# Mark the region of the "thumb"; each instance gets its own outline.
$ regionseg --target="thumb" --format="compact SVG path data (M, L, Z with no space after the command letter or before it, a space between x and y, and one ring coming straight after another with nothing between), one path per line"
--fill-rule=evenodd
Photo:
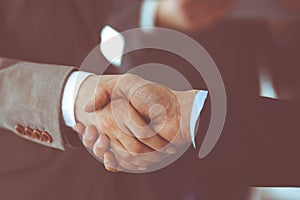
M84 104L83 110L86 112L93 112L102 109L110 100L108 93L105 91L101 85L97 85L94 95L89 101L85 106Z
M149 83L150 82L144 79L143 79L138 76L130 74L125 74L112 79L108 81L103 82L96 87L95 93L93 97L84 107L84 111L89 112L93 112L101 109L102 108L113 99L120 98L125 98L129 100L132 104L134 99L133 100L133 95L138 89L144 85Z
M115 79L113 79L101 85L108 95L109 95L110 99L121 98L119 97L126 98L130 101L133 100L132 97L135 92L141 87L146 84L150 82L136 75L130 74L124 74Z

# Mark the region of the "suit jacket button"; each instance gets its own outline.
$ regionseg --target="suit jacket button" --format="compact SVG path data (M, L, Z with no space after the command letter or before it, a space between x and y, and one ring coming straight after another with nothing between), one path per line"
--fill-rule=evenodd
M32 136L33 130L28 127L24 129L26 135L31 138Z
M32 134L32 138L34 139L41 140L42 136L41 138L41 132L38 130L34 130Z
M49 143L52 143L52 138L50 134L46 132L42 132L42 141Z
M25 135L24 127L23 127L20 125L16 125L15 128L16 132L21 135Z

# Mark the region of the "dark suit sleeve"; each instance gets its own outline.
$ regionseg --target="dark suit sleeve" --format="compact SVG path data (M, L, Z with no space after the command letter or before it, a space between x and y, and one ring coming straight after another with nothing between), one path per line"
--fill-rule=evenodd
M221 136L217 144L211 153L199 163L203 169L209 171L210 175L219 178L223 177L230 181L235 181L249 185L282 185L286 186L293 185L300 185L300 177L299 173L300 161L299 157L300 147L300 113L299 102L295 102L258 97L245 97L231 93L228 97L228 110L225 125ZM207 106L204 115L209 116L209 106ZM200 132L200 136L202 140L205 131Z

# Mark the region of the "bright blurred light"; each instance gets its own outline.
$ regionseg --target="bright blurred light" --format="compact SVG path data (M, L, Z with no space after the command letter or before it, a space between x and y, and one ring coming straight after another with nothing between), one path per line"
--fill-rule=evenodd
M300 200L300 188L282 188L284 187L278 188L280 187L274 188L269 188L265 187L267 188L253 188L252 191L253 191L250 199L248 200Z

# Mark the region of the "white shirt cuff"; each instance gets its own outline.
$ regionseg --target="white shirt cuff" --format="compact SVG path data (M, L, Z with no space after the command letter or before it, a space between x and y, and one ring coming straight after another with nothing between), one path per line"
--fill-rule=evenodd
M142 4L141 10L140 27L142 28L151 27L155 27L155 20L157 8L159 1L151 0L144 0L144 2Z
M206 98L207 98L208 92L209 91L205 91L201 90L199 91L198 91L195 97L192 108L190 122L190 132L193 146L196 148L195 137L195 131L198 119L200 119L200 114L204 106Z
M69 127L74 128L76 124L75 113L75 103L79 89L84 80L89 76L93 74L85 72L79 71L81 72L73 72L68 79L65 86L62 99L62 113L65 124Z

